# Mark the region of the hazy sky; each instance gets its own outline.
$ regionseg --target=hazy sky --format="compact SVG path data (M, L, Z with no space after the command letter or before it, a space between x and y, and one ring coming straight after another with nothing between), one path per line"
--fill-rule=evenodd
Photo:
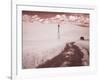
M80 15L78 16L82 15L87 16L88 18L89 14L83 13L68 13L56 12L43 12L31 11L22 11L23 16L24 15L28 15L32 16L37 15L42 18L46 18L55 17L57 15L67 15L65 16L72 15Z

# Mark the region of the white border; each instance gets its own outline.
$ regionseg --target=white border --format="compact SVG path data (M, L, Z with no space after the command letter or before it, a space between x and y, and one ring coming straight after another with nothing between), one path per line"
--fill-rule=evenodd
M90 77L92 79L94 79L89 76L93 75L91 76L93 77L97 72L97 67L96 60L97 54L96 56L97 51L96 47L96 43L95 39L97 35L96 34L96 26L94 21L96 21L95 12L96 10L93 8L88 8L87 6L87 10L85 5L85 8L78 8L77 6L75 10L75 7L69 8L71 9L67 8L70 6L63 6L56 8L58 7L49 7L51 6L47 7L43 6L43 8L41 5L41 7L34 5L16 5L15 10L13 10L13 18L12 16L13 21L12 26L13 24L12 32L13 36L12 34L12 42L13 40L12 45L14 48L12 49L12 53L15 53L12 56L12 62L13 78L14 80L16 79L21 80L19 79L24 80L28 79L32 80L30 79L35 79L35 80L48 78L53 77L51 78L55 77L55 78L59 76L59 78L62 77L67 77L67 79L73 80L77 77L82 77L82 79L81 80L85 78L85 77ZM21 20L22 16L22 10L36 11L39 10L37 11L42 11L59 12L74 12L79 13L77 12L82 13L89 13L90 15L90 41L91 39L90 44L90 62L91 62L89 67L84 67L78 68L80 67L75 68L77 67L67 68L69 67L65 68L60 68L54 69L56 68L44 69L34 69L22 70L21 68L21 64L22 58L21 60L22 51L21 47L22 42L21 38L22 40L22 18Z

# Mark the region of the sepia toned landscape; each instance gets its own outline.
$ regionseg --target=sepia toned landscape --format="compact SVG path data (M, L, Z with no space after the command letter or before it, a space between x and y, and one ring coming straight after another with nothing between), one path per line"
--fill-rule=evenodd
M90 17L89 17L90 15L86 13L78 13L60 12L48 12L30 11L22 11L22 49L22 68L25 69L30 69L37 68L35 69L42 68L48 68L67 67L76 67L85 66L89 66L89 54L90 56L89 49L89 40Z

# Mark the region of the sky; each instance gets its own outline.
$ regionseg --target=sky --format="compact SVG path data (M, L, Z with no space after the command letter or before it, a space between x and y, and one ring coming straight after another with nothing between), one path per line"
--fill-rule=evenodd
M67 21L71 21L84 22L84 21L89 23L89 14L85 13L69 13L55 12L45 12L31 11L22 11L23 21L24 21L28 22L26 21L32 22L36 21L46 23L63 23Z

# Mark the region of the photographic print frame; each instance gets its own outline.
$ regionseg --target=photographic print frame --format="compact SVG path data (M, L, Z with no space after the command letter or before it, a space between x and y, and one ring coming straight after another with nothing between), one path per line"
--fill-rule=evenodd
M20 80L21 78L22 80L29 79L37 79L37 80L42 78L43 79L50 78L51 76L51 78L60 76L61 77L65 77L72 80L75 79L70 77L71 76L80 76L84 75L82 76L93 75L95 72L96 74L96 63L94 66L94 64L96 60L96 55L92 54L97 50L93 48L95 47L95 43L94 39L96 35L94 34L96 33L95 24L94 19L95 21L95 9L93 8L84 8L69 6L71 7L65 6L54 6L32 5L17 4L16 7L15 5L16 10L13 10L13 15L14 13L15 17L13 17L13 26L16 26L13 29L13 41L14 41L16 42L12 45L17 47L13 47L16 49L12 51L16 53L12 55L13 57L12 67L13 67L12 71L13 75L13 79L15 78ZM65 13L67 12L72 13L89 13L90 15L90 30L89 28L90 32L89 31L90 35L90 55L91 53L90 60L90 64L89 66L81 67L75 67L59 68L53 68L37 69L29 69L23 70L22 67L22 35L23 37L22 32L22 11L38 11L36 10L43 12L56 12L60 13L58 12ZM94 49L94 51L92 50L93 49Z

